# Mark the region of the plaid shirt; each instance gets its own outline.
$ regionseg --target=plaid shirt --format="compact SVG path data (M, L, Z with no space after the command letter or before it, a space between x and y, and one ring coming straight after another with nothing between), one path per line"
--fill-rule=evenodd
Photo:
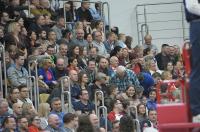
M119 78L119 76L115 73L113 77L111 77L110 82L112 84L114 84L118 86L118 90L121 92L124 92L128 86L128 85L132 85L131 84L135 86L137 88L135 89L140 88L141 88L140 84L135 73L132 71L127 69L125 72L125 74L123 78Z

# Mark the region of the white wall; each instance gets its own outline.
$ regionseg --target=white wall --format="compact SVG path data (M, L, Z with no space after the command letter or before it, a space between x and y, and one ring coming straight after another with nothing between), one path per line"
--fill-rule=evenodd
M150 4L155 3L159 3L166 2L164 3L173 2L180 2L183 0L151 0L153 1L149 0L103 0L110 3L111 24L113 26L117 26L120 28L120 32L130 35L134 38L134 44L136 44L138 43L137 38L137 33L136 14L136 5L141 4L145 4L149 3ZM161 40L153 40L153 42L157 44L159 48L162 43L178 44L180 44L182 43L182 39L177 39L171 40L173 39L167 40L168 39L165 39ZM177 34L182 34L182 31L177 32L171 31L166 31L162 33L157 33L157 34L152 32L153 34L152 33L153 38L156 38L163 37L163 35L170 35L174 36L172 34L176 35ZM180 23L174 23L168 24L170 23L164 25L160 24L156 25L155 24L150 26L150 28L161 27L167 27L165 26L173 27L180 26ZM177 7L176 6L166 5L165 9L174 10L172 9ZM172 14L174 15L170 16L173 19L177 19L175 18L180 17L180 14ZM157 20L161 19L162 16L159 16L155 19ZM159 7L158 9L149 9L151 10L155 10L159 11ZM98 0L94 0L92 1L96 1ZM156 18L151 18L154 19Z

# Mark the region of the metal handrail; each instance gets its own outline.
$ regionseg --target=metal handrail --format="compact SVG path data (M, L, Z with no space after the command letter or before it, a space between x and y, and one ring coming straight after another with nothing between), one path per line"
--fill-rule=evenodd
M136 132L141 132L140 125L140 123L138 119L134 119L134 120L136 124Z
M7 78L6 67L5 54L5 47L1 42L0 44L0 48L2 49L1 52L3 59L2 58L3 62L4 78L4 82L6 83L4 83L5 87L5 96L6 98L8 94L7 83ZM2 77L2 74L1 75Z
M0 60L0 85L1 89L0 87L2 94L3 92L3 85L2 72L2 62Z
M95 112L97 113L98 108L97 103L98 102L97 98L97 94L100 93L102 97L102 101L101 99L102 103L102 106L106 106L104 104L104 95L103 91L99 90L95 91Z
M64 95L67 94L68 98L68 112L72 112L72 108L71 95L70 79L68 76L64 76L63 78L62 76L61 83L61 98L62 108L62 112L65 112L65 102ZM68 83L68 90L65 91L64 86L64 80L67 79Z
M34 98L35 102L34 100L34 105L37 106L38 109L37 100L37 96L38 98L37 94L36 81L35 76L28 76L27 79L27 88L31 87L29 88L31 88L30 93L30 97L32 101L33 97L33 91L34 93ZM32 79L33 81L33 88L32 85ZM29 83L30 80L31 83Z
M111 25L110 12L110 6L108 2L103 2L102 7L103 7L102 10L103 14L102 12L102 18L105 18L104 9L104 5L106 5L108 10L108 21L109 31L111 31ZM104 23L105 24L105 21L104 19ZM106 30L104 29L104 32ZM105 29L105 26L105 25L104 26Z
M149 32L149 28L147 24L142 24L141 27L141 32L142 40L142 44L144 44L144 38L146 34L147 35ZM144 29L145 30L145 34L144 36ZM145 29L144 28L145 26Z
M183 29L182 33L183 39L187 37L185 31L188 28L184 28L186 27L184 21L185 17L184 13L183 2L160 2L162 3L158 3L148 4L150 3L136 5L135 9L136 11L136 17L137 27L138 39L138 43L143 42L143 38L141 38L141 32L143 32L139 29L141 28L140 25L142 24L146 24L148 25L152 23L159 23L176 22L181 22L182 28ZM175 12L178 13L182 13L180 14L182 18L177 20L178 19L171 20L173 19L168 20L152 21L147 21L148 15L151 14L156 14L169 13L167 14L171 13L171 14ZM176 10L170 11L166 10L168 11L149 12L147 12L147 8L148 6L152 7L154 6L169 5L169 6L174 4L177 4L181 6L181 8L178 12L177 9L178 11L177 7ZM140 16L143 16L143 20L141 22L139 19ZM150 30L148 31L152 31L154 30ZM142 12L139 12L140 11Z
M28 64L28 68L29 76L31 76L31 64L34 64L35 76L35 88L36 86L35 90L36 94L35 92L36 98L35 96L36 101L35 99L36 104L35 102L36 105L35 106L36 110L38 110L39 104L40 103L39 98L39 88L38 79L39 81L38 72L38 64L37 60L31 60L33 61L29 61Z
M107 121L108 123L107 118L107 107L105 106L99 106L97 110L97 116L99 119L100 121L101 115L100 114L100 110L103 110L103 116L105 119L105 126L106 132L107 132L108 128L107 127ZM99 121L99 126L100 126L100 122Z

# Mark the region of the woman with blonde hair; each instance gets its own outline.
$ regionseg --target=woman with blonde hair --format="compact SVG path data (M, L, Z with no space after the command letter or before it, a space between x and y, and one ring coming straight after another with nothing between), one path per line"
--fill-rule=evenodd
M45 129L48 125L48 121L47 123L49 112L50 114L50 105L47 103L40 103L38 109L38 115L41 121L40 123L41 127L41 129Z
M20 35L21 29L21 25L17 22L11 22L8 26L8 33L9 34L5 35L5 43L7 46L12 45L18 46L16 47L18 48L25 53L25 58L27 55L27 51L26 46L23 42L22 40L22 36L20 36L21 34Z

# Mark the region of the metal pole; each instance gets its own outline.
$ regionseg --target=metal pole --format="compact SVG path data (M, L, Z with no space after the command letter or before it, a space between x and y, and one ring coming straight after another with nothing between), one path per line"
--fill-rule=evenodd
M64 14L65 28L66 29L67 28L66 21L66 11L65 6L66 2L63 2L63 6ZM71 8L73 8L72 6Z
M107 132L108 128L107 130L107 107L105 106L100 106L99 108L98 106L97 112L97 116L99 119L100 121L101 116L100 115L100 111L102 108L103 112L103 116L105 119L105 126L106 132ZM100 126L100 122L99 121L99 126Z
M106 106L104 104L104 93L100 90L99 90L95 92L95 112L97 113L98 106L97 105L97 94L100 93L102 97L102 106Z
M37 60L32 60L34 61L30 61L29 60L28 65L29 76L31 76L31 64L36 64L34 65L35 75L35 86L34 91L35 89L34 93L35 97L34 96L35 100L35 106L36 110L38 110L39 102L40 102L39 99L39 88L38 79L39 81L38 76L38 70L37 66L38 66Z
M135 122L133 123L136 123L136 132L141 132L140 125L140 123L138 119L134 119Z
M104 2L103 4L103 8L104 10L104 5L107 5L108 11L108 19L109 31L111 30L111 26L110 15L110 6L108 2ZM105 16L104 15L104 17L105 17ZM105 21L105 20L104 19L104 21Z
M140 37L139 24L138 11L138 7L137 5L135 11L136 9L136 18L137 28L137 32L138 34L137 33L138 37L138 44L140 44Z
M2 55L3 59L1 60L3 60L3 64L4 76L4 81L5 83L4 82L5 88L5 94L6 98L8 94L7 85L7 79L6 68L5 55L5 46L4 48L3 44L1 44L0 47L2 50Z
M185 21L184 17L184 13L183 4L181 4L181 9L182 21L182 25L183 33L182 31L183 35L183 41L185 38L185 26L184 21Z
M2 62L0 60L0 85L1 89L0 87L2 94L3 92L3 85L2 72Z
M28 0L28 17L31 17L31 11L30 6L31 4L30 0Z
M61 98L62 108L62 112L65 112L64 108L65 110L65 104L64 95L67 94L68 96L68 112L72 112L72 108L71 97L71 93L70 80L68 76L64 76L63 78L62 76L61 83ZM68 83L68 90L65 91L64 86L64 80L67 79Z

